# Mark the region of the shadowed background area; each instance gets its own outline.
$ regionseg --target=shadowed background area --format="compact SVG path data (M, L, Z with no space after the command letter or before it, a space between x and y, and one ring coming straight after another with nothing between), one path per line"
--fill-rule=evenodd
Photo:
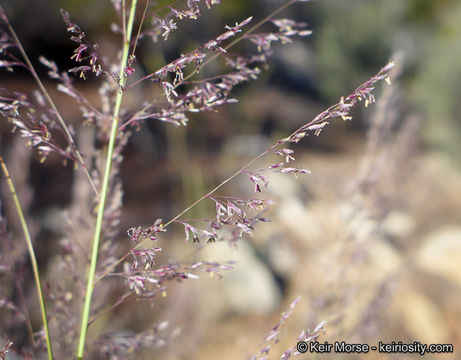
M272 349L270 358L278 359L286 348L295 344L300 331L326 320L326 334L320 340L375 344L392 341L454 344L455 354L437 355L437 359L460 359L461 273L458 260L461 256L461 121L459 116L461 87L461 2L454 0L326 0L296 4L279 16L307 22L313 34L289 44L274 44L274 58L256 81L239 85L232 95L240 102L191 116L188 127L178 127L148 119L139 130L132 132L121 169L124 203L118 254L132 245L124 232L133 226L148 225L156 218L170 219L254 157L346 95L395 57L398 63L390 86L379 84L374 105L354 108L352 121L334 120L319 137L309 136L294 147L297 166L311 170L311 175L292 176L272 174L269 186L259 197L276 201L264 215L272 221L258 225L254 234L232 246L225 242L197 245L184 241L184 230L174 227L158 241L163 251L157 262L166 264L171 259L235 261L234 270L222 273L223 278L192 280L170 285L167 296L154 299L155 307L139 301L122 305L100 320L122 338L169 320L168 333L178 336L145 353L139 352L138 358L149 358L154 350L163 359L249 359L295 297L303 297L282 329L279 344ZM36 1L19 0L1 2L33 63L67 121L79 130L83 125L78 106L56 90L56 84L47 78L46 69L37 62L40 54L56 61L61 69L74 67L71 57L76 44L70 41L58 9L66 9L107 58L116 58L121 38L109 30L117 15L108 1ZM33 232L39 263L47 281L52 282L56 258L62 255L58 242L65 235L65 210L78 205L80 184L72 165L63 165L61 158L51 155L43 165L18 134L11 134L12 125L4 119L0 122L1 149L9 165ZM198 21L183 21L167 40L153 44L146 39L139 42L136 76L143 77L221 33L225 24L232 25L253 15L256 22L282 4L275 0L222 0L222 4L205 11ZM21 244L14 260L22 264L20 278L32 289L20 294L10 278L2 274L2 295L14 298L19 309L36 304L27 257ZM6 305L0 308L0 336L11 335L18 346L28 347L23 324ZM6 185L2 180L1 204L6 228L17 244L23 241ZM0 87L30 93L36 87L27 72L0 72ZM220 195L254 196L252 183L241 175L220 190ZM159 94L157 87L147 81L127 92L126 105L136 104L139 97ZM98 105L98 79L91 75L86 81L76 79L76 86ZM192 219L214 217L215 203L203 201L185 216ZM194 80L224 71L224 63L216 60L203 68ZM380 359L411 358L410 354L372 354L362 355ZM315 358L356 358L356 354L330 354ZM254 170L276 162L270 156L255 165ZM116 297L123 285L116 283L107 295ZM39 326L39 314L29 310L33 325ZM79 141L85 155L85 127ZM104 326L95 322L96 334ZM170 2L158 1L159 8Z

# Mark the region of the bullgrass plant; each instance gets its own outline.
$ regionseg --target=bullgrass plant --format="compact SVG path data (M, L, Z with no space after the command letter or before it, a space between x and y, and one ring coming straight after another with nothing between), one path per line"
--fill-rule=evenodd
M213 246L216 241L226 241L233 245L254 232L257 225L269 221L262 213L273 201L256 196L269 186L269 174L275 172L296 178L311 173L307 169L295 166L295 145L307 136L318 136L333 119L352 120L351 110L359 101L367 105L374 102L373 90L380 80L388 81L393 62L385 66L351 93L312 119L301 120L298 128L272 145L169 220L163 220L160 214L151 214L156 220L146 227L135 224L129 229L120 229L123 190L120 175L123 152L132 133L143 131L143 124L150 120L164 122L166 126L187 127L191 114L218 111L220 107L238 101L232 95L237 86L257 79L269 64L274 51L272 45L276 43L286 44L312 34L305 24L283 17L283 9L304 6L301 0L286 1L264 18L254 15L225 26L221 33L199 46L166 63L156 71L148 73L138 64L137 55L142 40L156 43L169 40L171 35L186 20L196 20L206 11L213 11L219 0L199 0L175 1L161 8L151 1L111 0L117 17L111 28L120 38L120 53L112 59L100 52L100 48L72 18L66 10L60 12L70 38L76 47L71 57L76 64L70 69L60 69L53 60L40 56L39 61L47 70L49 78L57 83L57 89L75 102L80 110L81 122L76 126L69 125L39 76L8 19L8 15L0 6L0 69L11 73L24 68L35 81L36 89L28 94L0 87L0 115L9 121L14 133L27 140L28 146L38 153L43 164L51 153L59 155L65 163L73 163L77 173L83 176L87 193L86 211L69 210L70 222L74 225L62 245L66 255L59 258L68 274L49 273L45 280L41 278L34 248L40 245L31 238L27 219L14 185L14 175L9 174L6 161L0 157L0 163L11 193L11 199L15 204L27 246L41 312L42 328L33 328L29 314L13 301L3 285L0 294L1 305L22 318L21 328L30 335L26 345L17 348L6 323L1 323L3 347L0 351L0 358L6 358L9 351L21 352L26 358L39 357L46 353L49 359L78 358L96 358L123 359L136 356L140 348L164 344L169 338L164 322L151 329L125 338L123 343L106 334L94 339L88 335L89 328L124 303L138 299L155 302L158 297L167 293L169 283L176 280L198 279L202 273L214 274L218 278L233 268L234 264L209 261L170 260L167 264L157 264L156 259L172 225L184 228L186 246ZM273 342L277 342L280 328L290 315L300 298L296 298L250 359L267 359ZM246 177L254 190L255 196L251 198L218 195L218 190L238 176ZM216 209L214 217L197 221L185 218L187 212L203 201L211 202ZM99 87L99 105L79 91L76 84L94 77ZM104 279L118 279L126 286L122 295L112 304ZM126 95L137 88L155 88L158 95L147 97L134 104L126 101ZM89 127L94 131L93 147L83 149L78 145L79 133ZM1 253L6 254L12 243L6 220L2 215ZM326 325L322 322L311 331L303 330L296 341L315 341ZM209 64L218 61L224 62L225 70L210 77L203 77L201 70ZM129 252L121 253L115 245L119 235L124 230L131 245ZM277 356L285 359L302 354L293 346ZM3 254L0 259L1 273L15 270ZM256 162L263 157L273 159L271 166L256 168ZM66 276L73 281L65 283L58 280Z

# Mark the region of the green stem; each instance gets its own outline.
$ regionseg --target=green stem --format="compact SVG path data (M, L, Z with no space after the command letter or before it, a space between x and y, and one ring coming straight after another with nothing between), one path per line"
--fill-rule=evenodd
M46 312L45 302L42 290L38 267L32 242L26 221L12 180L10 176L6 165L1 154L0 155L0 164L7 181L11 193L17 210L24 234L32 266L35 281L40 305L40 309L45 332L47 348L48 358L49 360L53 360L51 341Z
M124 40L122 58L120 63L119 84L120 89L117 94L113 116L109 143L107 153L106 162L100 200L98 210L96 224L92 246L91 259L90 266L88 274L87 287L81 322L80 336L77 349L77 359L83 359L89 318L96 270L99 246L101 237L105 206L108 193L113 155L116 139L118 126L120 109L123 98L123 91L126 81L125 70L127 63L136 7L137 0L132 0L130 12L126 32L126 36L124 36Z

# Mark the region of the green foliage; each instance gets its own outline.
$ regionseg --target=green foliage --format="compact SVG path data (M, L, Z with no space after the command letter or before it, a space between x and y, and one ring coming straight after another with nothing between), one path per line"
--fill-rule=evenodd
M412 83L411 94L418 107L423 110L427 120L424 130L424 137L427 142L451 153L459 152L460 135L459 106L461 99L461 69L459 63L461 56L461 44L460 40L461 26L459 19L461 15L461 4L457 3L441 12L437 28L427 42L421 55L418 74Z
M392 52L396 30L405 10L405 3L399 0L380 0L376 1L356 0L342 2L334 0L327 0L319 3L322 22L319 29L316 28L315 49L318 80L322 94L328 99L337 98L339 94L349 91L354 79L365 78L370 69L375 68L381 64L383 59L389 58Z
M423 127L423 139L425 143L451 153L459 152L459 144L461 140L458 112L461 101L461 68L458 64L461 57L461 42L459 41L461 32L461 2L450 0L433 1L429 0L411 0L407 1L395 0L354 0L348 1L326 0L315 4L315 12L311 20L316 22L313 53L316 60L315 80L322 96L328 101L348 91L353 79L364 78L371 69L379 65L383 58L388 58L396 51L402 51L405 63L401 84L403 104L417 110L426 120Z

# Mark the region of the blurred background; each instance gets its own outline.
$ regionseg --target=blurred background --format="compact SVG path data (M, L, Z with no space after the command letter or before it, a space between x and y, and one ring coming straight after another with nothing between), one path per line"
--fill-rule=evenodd
M169 219L251 159L356 88L396 55L398 60L391 87L380 83L376 93L377 103L367 108L359 106L353 111L354 121L335 120L317 137L308 137L294 147L297 167L307 168L313 173L296 179L275 173L267 190L260 195L276 202L264 216L272 221L257 227L254 235L239 242L235 248L222 241L199 248L184 241L182 228L172 229L158 245L165 248L161 261L178 258L235 261L235 269L220 279L204 279L170 285L168 297L156 299L154 307L136 304L126 305L107 321L115 331L139 331L168 318L171 329L182 328L178 339L156 350L163 359L248 359L296 296L303 297L282 330L280 343L272 349L270 358L278 359L285 349L296 344L296 337L303 328L312 328L326 319L326 333L320 340L359 343L398 342L453 343L455 354L430 356L439 359L460 359L461 283L461 120L459 115L461 100L461 2L454 0L321 0L296 4L279 16L307 22L313 34L289 44L274 46L274 58L258 80L238 86L233 96L240 102L220 107L218 111L194 115L185 129L150 120L132 135L125 151L121 173L124 190L120 248L125 250L131 245L124 231L133 226L150 224L156 218ZM108 59L116 56L120 38L109 30L116 15L109 1L70 0L2 1L6 13L43 80L47 73L37 61L40 54L55 60L62 69L71 68L74 45L68 38L59 10L64 7ZM38 256L45 272L58 253L56 242L63 237L63 211L71 206L75 173L72 166L63 166L61 159L52 156L42 165L4 118L0 124L2 150L33 225ZM137 74L147 74L221 33L224 27L253 15L257 22L283 3L277 0L222 0L222 4L205 11L199 21L184 21L167 41L155 44L144 39L139 46ZM78 129L82 127L78 106L56 91L54 82L45 81L68 121ZM26 92L35 86L28 73L0 73L0 87ZM252 185L243 176L230 183L220 194L252 196ZM214 204L203 202L186 215L190 218L214 217ZM97 97L98 79L90 76L90 80L77 82L79 89L90 97ZM13 216L6 184L2 181L2 205L4 214ZM226 69L219 60L202 71L202 77ZM403 354L372 354L375 359L403 359L412 356ZM132 98L151 93L152 89L147 86L132 90ZM357 355L331 354L311 358L353 358ZM7 216L9 230L14 232L19 226ZM8 312L0 308L0 319ZM137 358L149 358L150 351ZM20 232L12 236L21 241ZM19 329L15 335L22 342Z

